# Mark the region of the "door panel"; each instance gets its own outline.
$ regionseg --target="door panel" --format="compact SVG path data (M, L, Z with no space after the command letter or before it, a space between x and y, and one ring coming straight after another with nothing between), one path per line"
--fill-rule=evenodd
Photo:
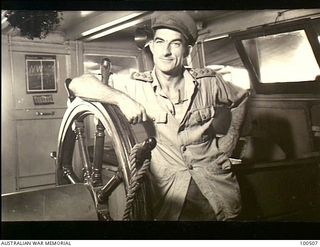
M64 87L64 81L67 77L68 73L68 59L70 59L69 54L58 54L50 53L51 48L49 44L46 51L42 50L39 54L20 50L12 52L13 98L14 126L12 126L16 132L16 149L14 150L16 157L16 189L20 190L37 187L48 187L55 186L55 162L50 156L51 152L56 150L58 133L63 114L67 106L67 93ZM49 57L55 59L56 67L56 91L32 92L34 93L27 92L27 76L26 57ZM48 76L44 70L41 73L39 69L31 72L35 74L39 73L38 78Z
M17 148L18 156L18 187L19 189L33 186L55 184L55 162L50 156L50 152L56 150L57 138L61 119L43 119L39 120L22 120L16 121L18 144Z

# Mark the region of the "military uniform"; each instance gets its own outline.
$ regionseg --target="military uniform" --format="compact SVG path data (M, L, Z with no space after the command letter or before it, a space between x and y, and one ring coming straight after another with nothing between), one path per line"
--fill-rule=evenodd
M152 152L152 160L150 170L150 178L152 182L152 197L154 216L155 220L179 220L190 182L191 178L212 207L217 220L225 220L233 218L239 214L241 207L239 186L236 177L230 170L231 164L228 156L237 142L239 129L244 115L245 103L248 95L248 91L235 87L230 83L223 80L221 76L211 69L185 69L183 73L185 83L185 87L177 99L171 100L164 94L155 75L155 71L140 73L136 72L132 74L130 79L126 78L118 78L114 74L109 82L111 86L124 92L145 107L149 123L157 140L157 146ZM228 109L232 115L232 123L226 134L218 138L215 121L222 109Z

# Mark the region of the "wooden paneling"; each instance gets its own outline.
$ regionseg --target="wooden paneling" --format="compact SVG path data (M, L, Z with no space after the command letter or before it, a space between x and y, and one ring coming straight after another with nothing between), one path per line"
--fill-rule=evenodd
M56 151L58 133L63 114L67 106L67 95L64 85L65 79L70 76L75 69L70 68L76 65L70 62L74 60L75 54L74 47L64 43L60 40L47 40L47 42L31 41L27 41L20 38L12 39L8 37L7 46L2 47L8 52L8 58L6 69L5 73L12 76L10 80L5 81L8 90L5 91L6 97L11 98L12 103L2 101L7 113L4 117L11 123L6 126L6 133L13 133L11 136L11 142L6 142L2 152L12 156L3 160L2 171L7 174L11 171L9 176L2 176L2 184L11 183L12 186L1 192L5 193L33 188L51 187L55 185L55 162L50 156L50 152ZM57 88L57 92L31 93L27 93L26 88L26 76L25 55L48 55L56 57L57 71L56 77ZM52 99L51 104L36 105L34 102L33 96L49 95Z
M61 119L42 119L40 120L22 120L16 121L17 134L18 144L17 148L18 164L17 179L18 177L18 189L28 187L39 185L55 184L55 162L50 156L50 152L55 151L57 147L57 138Z
M2 36L1 49L1 112L1 176L6 179L1 179L1 192L4 193L15 191L16 186L15 175L16 171L15 160L16 158L14 150L16 140L16 136L15 129L13 125L14 118L13 103L12 80L12 75L10 67L10 54L8 48L8 39L6 36Z

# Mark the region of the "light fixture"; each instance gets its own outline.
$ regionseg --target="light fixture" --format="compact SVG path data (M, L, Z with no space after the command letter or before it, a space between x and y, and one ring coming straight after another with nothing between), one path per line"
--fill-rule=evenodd
M95 11L80 11L81 18L82 17L84 17L89 15Z
M93 28L81 33L82 36L84 37L107 28L110 27L111 27L129 20L139 16L145 13L146 12L135 12L137 13L133 13L126 16L124 16L115 20L104 24Z
M138 24L144 22L144 19L140 19L136 20L129 22L126 23L112 28L107 30L91 36L85 39L84 40L88 41L100 38L116 32L130 27Z

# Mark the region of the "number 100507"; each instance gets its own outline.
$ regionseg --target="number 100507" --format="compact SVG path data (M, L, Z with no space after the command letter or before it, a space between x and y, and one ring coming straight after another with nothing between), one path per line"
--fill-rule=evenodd
M300 245L309 246L314 246L318 244L318 241L300 241Z

